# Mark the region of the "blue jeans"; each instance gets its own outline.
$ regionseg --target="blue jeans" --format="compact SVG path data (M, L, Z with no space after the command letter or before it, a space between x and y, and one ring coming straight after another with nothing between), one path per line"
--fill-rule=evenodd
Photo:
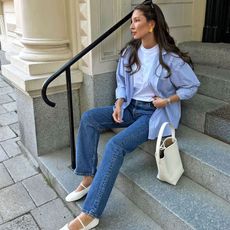
M100 218L105 207L122 164L126 154L133 151L137 146L148 140L149 120L155 108L151 102L145 102L132 100L129 106L124 111L122 123L115 123L112 117L113 110L113 106L102 107L89 110L82 115L78 133L77 142L76 167L75 172L77 175L90 176L95 176L93 180L92 185L88 193L83 206L82 212L86 213L96 218ZM110 139L106 145L101 163L97 171L98 156L97 155L97 149L100 133L106 129L115 128L121 128L124 127L128 127L123 130Z

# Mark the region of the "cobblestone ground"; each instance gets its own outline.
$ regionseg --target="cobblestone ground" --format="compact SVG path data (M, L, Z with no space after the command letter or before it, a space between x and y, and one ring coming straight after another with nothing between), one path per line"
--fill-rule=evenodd
M73 217L69 210L64 205L62 201L55 192L48 184L41 173L35 168L21 151L18 145L20 139L20 135L18 122L16 100L14 90L14 88L6 82L0 74L0 230L36 230L40 229L49 230L57 230L72 219Z

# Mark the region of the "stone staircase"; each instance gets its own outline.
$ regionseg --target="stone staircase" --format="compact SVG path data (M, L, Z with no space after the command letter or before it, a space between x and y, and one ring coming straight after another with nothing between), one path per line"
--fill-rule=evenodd
M230 230L230 130L229 104L230 100L230 45L222 44L205 44L192 42L181 44L181 48L189 51L195 63L195 70L202 84L197 95L191 100L183 102L182 123L176 133L178 141L185 172L175 187L156 179L157 171L154 155L155 142L151 141L146 142L133 152L127 155L119 174L107 206L100 223L96 229L101 230L130 229L135 230L139 229L150 230L160 229L175 230L195 229L204 230ZM70 149L66 148L56 152L43 155L39 157L39 164L42 171L48 178L61 197L65 197L67 193L73 190L80 182L81 178L74 175L70 167ZM106 143L118 130L102 133L98 148L99 160L101 159ZM79 214L83 201L66 204L74 213Z
M190 100L182 103L183 107L182 114L182 123L192 128L211 136L230 144L230 54L230 44L225 44L221 43L215 44L211 43L189 42L184 42L179 46L183 51L188 51L194 63L194 69L201 83L198 94Z

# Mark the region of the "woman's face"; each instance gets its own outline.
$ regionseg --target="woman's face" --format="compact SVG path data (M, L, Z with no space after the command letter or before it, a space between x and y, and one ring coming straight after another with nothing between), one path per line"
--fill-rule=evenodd
M138 10L134 10L133 14L132 15L131 23L130 30L131 28L131 33L134 39L141 39L141 40L145 38L146 36L150 34L150 29L153 29L155 24L153 20L149 22L147 22L147 20L142 11Z

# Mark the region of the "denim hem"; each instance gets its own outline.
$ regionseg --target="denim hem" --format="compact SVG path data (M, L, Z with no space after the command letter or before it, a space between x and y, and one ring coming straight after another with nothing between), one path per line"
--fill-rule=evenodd
M80 172L74 171L75 174L81 176L93 176L93 177L96 175L90 172L87 172L83 173L85 172Z
M89 215L94 218L98 218L98 220L101 216L96 215L96 214L91 211L88 211L82 208L81 211L86 214Z

